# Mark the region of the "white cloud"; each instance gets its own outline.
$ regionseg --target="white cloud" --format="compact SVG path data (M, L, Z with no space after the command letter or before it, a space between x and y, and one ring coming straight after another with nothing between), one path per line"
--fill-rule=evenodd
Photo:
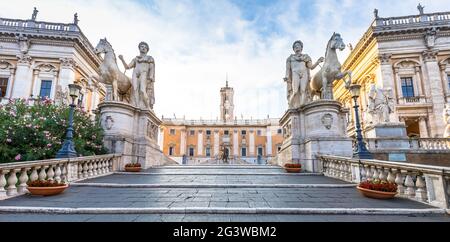
M286 88L282 80L285 70L285 61L291 52L292 42L300 38L306 46L304 51L316 59L324 54L326 44L333 31L340 32L347 43L355 44L368 27L373 18L373 8L379 8L381 16L399 16L417 13L415 0L408 0L399 2L368 0L364 2L351 0L291 1L281 1L270 8L256 10L254 20L246 20L243 16L243 10L226 0L203 1L187 0L156 0L144 4L134 1L78 0L66 1L43 0L39 1L15 1L1 6L0 16L23 19L30 17L34 6L39 8L38 20L54 22L71 22L74 13L78 12L81 29L95 47L100 38L107 37L113 46L117 54L123 54L128 61L138 53L137 44L141 41L147 41L150 45L150 54L156 59L156 101L155 110L157 114L171 117L175 112L179 118L184 115L188 118L214 118L219 115L219 89L224 85L227 72L231 84L235 90L235 113L239 118L242 113L245 117L264 118L268 114L272 117L281 117L286 108ZM449 11L448 0L428 0L423 2L428 12ZM339 55L342 62L348 52L344 51ZM261 26L262 22L268 26Z

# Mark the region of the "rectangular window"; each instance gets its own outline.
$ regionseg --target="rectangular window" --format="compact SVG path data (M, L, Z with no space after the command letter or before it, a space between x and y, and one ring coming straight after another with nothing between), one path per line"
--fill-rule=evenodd
M206 130L206 135L211 135L211 130Z
M194 136L195 134L195 130L190 130L190 134L189 132L190 136Z
M189 150L189 156L192 157L194 156L194 147L190 147Z
M42 80L41 83L41 87L39 96L42 97L50 97L51 92L52 82L51 80Z
M242 135L246 135L247 134L246 130L242 130L241 133Z
M401 78L401 82L402 88L403 97L413 97L415 96L414 92L413 81L412 77L403 77L405 78Z
M224 133L224 135L229 135L229 131L227 130L225 130Z
M211 155L211 151L210 147L208 147L206 148L206 152L205 152L207 157L210 157Z
M450 92L450 74L447 74L448 84L448 88Z
M174 147L172 146L170 147L169 148L169 156L173 156L174 154Z
M170 135L175 135L176 131L175 133L175 129L170 129Z
M6 95L8 84L8 80L10 79L6 78L0 78L0 97L5 97Z
M263 156L263 148L262 147L258 147L257 153L258 151L258 156Z
M246 147L242 147L241 150L241 155L242 157L246 157L247 155L247 151Z
M261 130L257 130L257 136L262 136L262 131Z
M278 129L277 132L277 134L282 134L282 129Z

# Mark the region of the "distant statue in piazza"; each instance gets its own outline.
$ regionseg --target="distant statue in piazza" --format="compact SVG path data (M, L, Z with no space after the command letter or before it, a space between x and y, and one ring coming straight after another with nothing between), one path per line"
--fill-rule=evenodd
M119 68L116 60L116 56L113 49L111 44L105 38L100 40L95 50L97 55L104 54L103 62L101 64L99 68L99 73L101 74L97 78L100 82L108 85L113 88L107 88L106 101L121 101L130 102L131 81L129 77L124 74Z
M351 71L341 72L341 65L338 59L336 51L338 49L342 52L346 46L344 42L339 33L333 33L327 45L325 57L325 61L323 66L319 72L315 74L310 84L311 91L312 93L312 97L316 96L320 96L321 99L329 100L333 100L333 81L340 80L347 76L350 77L345 82L345 86L349 87L351 83Z
M391 88L378 88L375 84L371 84L371 86L368 95L368 112L373 122L380 123L390 123L390 114L394 112L394 100L392 90Z
M37 15L39 11L38 11L36 7L34 7L33 13L31 19L34 21L36 21Z
M149 50L149 45L145 42L141 42L138 46L141 55L135 57L130 64L126 64L126 63L122 55L119 55L119 58L122 62L125 68L125 69L129 69L134 68L132 76L132 103L136 106L142 108L152 109L155 101L154 93L155 71L155 63L153 57L148 55L147 54Z
M450 103L446 103L448 104L445 104L444 112L443 117L444 117L444 121L446 124L444 136L444 138L450 138Z
M311 100L310 95L309 85L311 77L310 75L310 71L316 68L320 63L324 61L323 57L319 58L319 59L314 65L310 56L306 54L302 54L303 48L303 43L299 40L294 42L293 47L295 53L289 56L286 62L286 75L284 79L287 85L287 97L290 109L298 108L306 104Z

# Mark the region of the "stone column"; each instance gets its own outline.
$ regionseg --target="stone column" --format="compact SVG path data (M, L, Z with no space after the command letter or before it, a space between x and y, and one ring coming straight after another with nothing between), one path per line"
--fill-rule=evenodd
M9 96L7 92L6 94L8 98L12 98L13 96L12 97L14 87L15 77L16 68L10 68L10 74L11 74L9 86L10 91L9 92Z
M220 142L219 137L219 130L214 130L214 155L216 158L219 154L219 146Z
M197 146L197 155L199 156L203 156L203 132L204 131L200 130L196 133L198 133Z
M180 139L181 139L180 142L180 154L181 156L186 155L186 129L183 129L179 132L181 132Z
M75 61L71 58L62 58L60 59L61 63L60 73L59 80L59 85L61 85L62 89L65 90L65 89L69 84L73 84L75 80L75 69L76 65Z
M393 70L391 62L391 54L383 54L379 55L378 59L380 66L378 70L377 71L377 75L379 80L378 84L380 88L390 88L395 89L395 83Z
M29 95L27 96L33 95L33 97L38 97L40 94L40 89L39 91L40 84L38 82L38 78L40 71L39 69L35 69L34 71L33 69L33 73Z
M422 138L429 138L428 129L426 119L425 117L420 117L419 120L420 136Z
M395 74L395 81L397 92L397 98L398 100L403 99L403 95L402 91L401 80L399 73L399 67L395 67L394 76Z
M234 130L233 139L233 154L235 157L239 156L239 143L238 139L239 135L238 134L238 130Z
M30 85L32 77L31 74L31 63L32 59L30 56L26 55L20 55L16 57L18 58L18 60L13 90L11 96L13 98L28 98L30 95Z
M420 74L420 66L415 66L415 79L417 80L417 84L418 96L426 96L424 92L422 87L423 83L423 81Z
M433 112L430 116L431 137L443 137L445 127L442 113L445 107L445 100L440 71L439 66L437 60L438 51L424 51L423 54L426 68L430 85L431 97L432 102L433 106Z
M267 126L266 135L266 153L268 157L271 156L272 156L272 137L270 125L268 128Z
M249 155L251 156L255 156L255 132L254 130L250 130L249 141Z

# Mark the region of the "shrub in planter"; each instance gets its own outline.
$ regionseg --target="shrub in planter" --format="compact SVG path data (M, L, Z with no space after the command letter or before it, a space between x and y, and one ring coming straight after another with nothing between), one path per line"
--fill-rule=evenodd
M141 169L141 164L139 163L129 163L125 165L125 170L128 172L139 172Z
M44 99L11 99L4 105L0 105L0 163L4 163L35 160L49 159L54 158L61 147L65 137L68 124L69 107L62 105L55 105L52 100L43 98ZM107 150L103 145L103 132L98 115L95 121L83 110L77 107L74 113L74 140L76 151L82 156L107 154Z
M68 184L63 183L59 183L55 181L51 181L45 180L46 181L35 180L37 181L29 182L27 183L28 187L27 188L32 195L38 195L47 196L56 195L62 193L68 186Z
M382 181L377 179L375 180L369 181L365 181L360 183L357 188L360 192L362 194L367 197L379 199L389 199L394 197L397 193L397 184L384 181Z
M285 170L289 173L299 173L301 170L301 164L297 164L287 163L289 164L285 164Z

